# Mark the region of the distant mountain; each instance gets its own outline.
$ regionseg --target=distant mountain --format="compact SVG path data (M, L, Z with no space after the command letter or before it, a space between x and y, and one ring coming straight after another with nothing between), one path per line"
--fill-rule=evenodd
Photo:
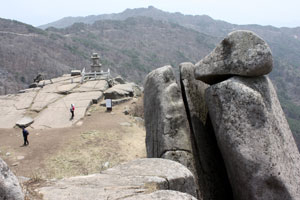
M270 76L274 83L283 108L295 137L299 137L300 146L300 36L300 28L277 28L270 26L248 25L236 25L213 19L207 16L195 16L164 12L153 7L136 9L128 9L119 14L101 15L76 18L69 17L44 26L45 30L40 29L14 21L0 19L0 94L15 92L29 84L37 73L43 72L50 78L69 71L73 68L81 69L90 65L90 56L92 52L99 52L104 68L110 68L113 73L118 73L130 80L142 83L146 74L156 68L170 63L176 70L180 62L190 61L195 63L208 54L225 35L234 30L241 29L252 30L266 40L273 52L275 66ZM67 27L62 29L58 27Z
M227 34L229 29L234 30L235 25L233 25L224 21L219 20L215 20L210 17L206 15L201 15L196 16L190 15L184 15L180 13L171 13L160 10L152 6L146 8L126 9L123 13L113 14L93 15L85 17L67 17L62 19L45 25L39 26L39 28L45 29L50 27L59 28L65 28L77 23L93 24L95 22L101 20L125 20L132 17L148 17L157 20L173 23L179 24L185 27L197 30L197 31L204 32L207 34L210 34L221 37Z

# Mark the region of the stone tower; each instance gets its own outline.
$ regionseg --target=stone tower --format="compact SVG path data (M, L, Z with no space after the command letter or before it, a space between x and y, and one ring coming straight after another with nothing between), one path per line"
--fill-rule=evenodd
M99 61L100 58L98 54L97 53L93 53L91 57L92 61L91 68L91 72L100 72L101 64Z

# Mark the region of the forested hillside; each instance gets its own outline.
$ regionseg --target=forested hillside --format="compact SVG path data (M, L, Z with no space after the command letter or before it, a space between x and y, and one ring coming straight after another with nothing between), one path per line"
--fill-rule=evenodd
M110 68L111 72L120 74L126 78L142 84L145 75L153 69L169 64L177 70L179 63L188 61L195 63L208 54L225 35L234 30L241 29L252 30L262 37L271 47L274 58L274 68L270 76L276 87L281 103L293 132L300 140L300 84L300 28L277 28L270 26L248 25L240 26L213 19L207 16L189 16L178 13L169 13L151 7L139 9L129 9L119 14L104 15L75 18L68 18L42 27L57 26L45 30L15 21L0 19L0 94L12 93L27 87L38 73L43 73L48 79L68 72L72 69L88 68L90 64L90 57L93 52L99 53L104 69Z

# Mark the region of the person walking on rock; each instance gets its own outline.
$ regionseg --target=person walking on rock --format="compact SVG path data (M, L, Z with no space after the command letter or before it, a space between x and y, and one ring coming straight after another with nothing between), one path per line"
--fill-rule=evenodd
M75 108L74 104L71 104L70 110L71 114L71 121L74 117L74 112Z
M25 128L26 127L22 127L23 139L24 137L24 142L23 146L25 146L29 145L28 137L29 133Z

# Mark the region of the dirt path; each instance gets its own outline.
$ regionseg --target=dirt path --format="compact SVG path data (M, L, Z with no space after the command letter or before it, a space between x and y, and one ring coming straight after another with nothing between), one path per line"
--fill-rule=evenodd
M131 101L114 107L112 113L105 112L105 108L98 105L93 105L89 111L91 114L71 128L58 129L36 130L29 128L29 146L21 147L23 140L20 128L12 129L0 129L0 157L7 162L13 172L18 176L48 178L60 178L68 176L83 175L94 173L123 162L146 156L145 147L145 131L143 127L135 123L132 117L123 114L124 106L131 106ZM8 151L10 155L7 155Z

